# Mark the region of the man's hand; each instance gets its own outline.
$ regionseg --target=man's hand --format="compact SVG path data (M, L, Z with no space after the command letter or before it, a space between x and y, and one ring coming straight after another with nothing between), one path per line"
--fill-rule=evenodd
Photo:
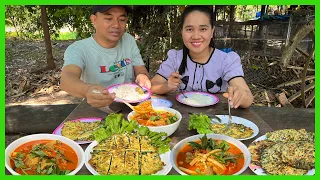
M151 89L151 82L149 78L144 74L138 74L135 81L137 81L135 82L141 86L148 87L146 88Z
M176 91L179 87L180 83L182 83L181 79L181 75L177 72L172 72L174 73L171 73L169 78L168 79L168 87L170 91Z
M91 105L93 107L98 107L96 108L108 106L114 101L115 97L115 93L109 93L107 89L103 86L99 85L93 85L89 87L87 92L86 95L87 103Z
M244 104L247 99L248 98L249 98L251 93L249 92L245 89L238 86L230 86L228 89L228 96L230 100L230 106L233 108L237 108L241 105Z

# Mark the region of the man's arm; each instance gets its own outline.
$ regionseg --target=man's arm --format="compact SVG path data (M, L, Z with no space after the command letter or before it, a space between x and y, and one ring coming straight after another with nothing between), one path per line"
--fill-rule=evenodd
M68 65L64 67L63 67L61 75L60 86L61 89L67 92L73 96L78 97L85 98L88 91L88 88L93 84L88 84L83 82L80 78L82 72L81 68L76 65Z
M81 72L82 72L81 68L75 65L68 65L64 67L63 67L61 76L60 85L61 89L67 92L73 96L78 97L86 98L87 99L87 103L91 105L93 107L104 107L110 105L113 101L115 97L114 93L109 94L109 93L104 86L100 85L85 83L84 82L80 80ZM100 92L98 93L94 92L94 90Z
M143 74L146 75L150 80L150 76L145 66L134 66L134 73L136 78L139 74Z

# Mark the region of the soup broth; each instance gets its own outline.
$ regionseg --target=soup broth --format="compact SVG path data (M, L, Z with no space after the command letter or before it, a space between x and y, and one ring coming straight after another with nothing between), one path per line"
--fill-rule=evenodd
M28 142L20 146L11 153L10 158L10 164L13 170L22 175L48 175L52 174L59 175L67 174L77 168L78 158L76 152L69 146L57 140L37 140L35 141Z
M244 163L244 159L242 151L238 148L232 144L225 141L229 146L226 154L230 153L230 157L219 158L221 155L221 151L217 149L214 150L210 149L196 149L192 146L188 144L183 147L179 152L177 156L177 164L180 170L184 171L186 173L191 175L202 174L215 174L230 175L235 173L239 171L243 167ZM199 162L192 165L193 161L196 161L196 159L201 157L206 157L205 164L203 162ZM235 157L233 161L227 161L228 158L231 159L231 157ZM200 145L202 141L196 141L194 142ZM218 143L222 141L213 140L214 143ZM209 154L214 151L218 153ZM222 167L224 165L225 169Z

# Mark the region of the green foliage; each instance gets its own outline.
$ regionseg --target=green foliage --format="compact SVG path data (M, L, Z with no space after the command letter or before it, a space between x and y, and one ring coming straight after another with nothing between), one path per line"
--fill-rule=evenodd
M87 37L93 32L93 28L90 21L91 6L46 6L47 14L47 19L50 33L52 38L58 38L60 32L58 31L63 27L69 27L72 32L76 32L78 38L82 38ZM7 26L13 26L17 32L17 36L21 38L34 39L38 39L43 38L43 31L41 19L41 15L40 6L26 6L22 5L18 6L8 5L6 7L5 22Z
M78 35L76 34L78 33L72 32L60 32L58 37L55 37L52 39L57 40L69 40L76 39Z
M135 14L131 17L131 21L128 25L128 30L131 34L135 34L140 38L137 43L143 57L150 56L151 61L160 60L164 60L167 55L167 51L170 49L181 49L183 44L180 32L180 18L181 14L179 10L179 6L133 6Z

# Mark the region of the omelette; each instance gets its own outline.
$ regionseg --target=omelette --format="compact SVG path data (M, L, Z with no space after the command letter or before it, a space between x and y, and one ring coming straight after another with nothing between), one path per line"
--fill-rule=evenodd
M101 121L91 122L70 121L64 122L61 132L62 136L64 136L75 141L90 141L94 140L93 136L93 132L103 126L103 124Z
M165 165L161 160L156 148L151 144L151 139L146 136L140 136L136 134L116 134L100 142L98 145L93 148L92 156L88 163L100 174L103 175L149 175L157 173L160 169L161 171Z
M307 172L315 167L315 152L314 137L314 133L308 132L304 129L297 130L293 129L284 129L266 133L266 139L264 140L253 142L248 148L251 154L251 163L260 166L267 174L274 175L302 175L307 173Z
M245 126L242 124L231 123L228 129L226 131L225 129L227 124L212 124L211 126L211 130L216 134L223 134L234 138L239 139L247 138L253 135L254 133L253 129L252 129L249 127Z

